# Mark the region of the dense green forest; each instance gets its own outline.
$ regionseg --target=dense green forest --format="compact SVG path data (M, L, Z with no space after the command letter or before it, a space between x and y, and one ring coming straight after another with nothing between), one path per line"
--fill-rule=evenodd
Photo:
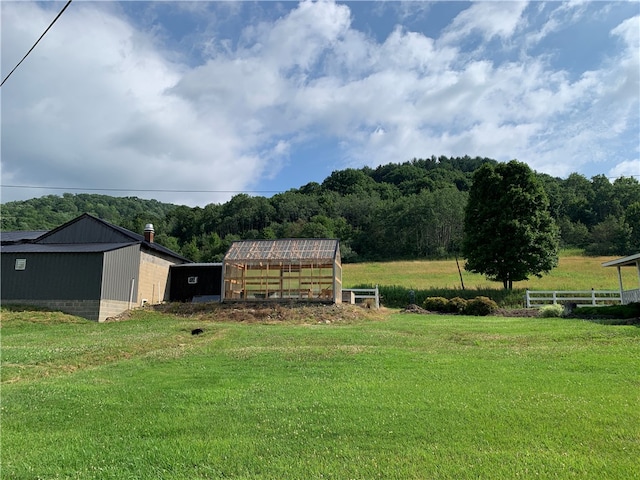
M219 261L233 240L250 238L259 239L302 237L323 237L340 238L343 261L385 260L417 258L443 258L458 254L463 236L464 214L474 170L493 159L465 157L416 159L402 163L335 171L320 184L315 182L268 197L238 194L225 203L195 207L181 206L136 198L86 194L51 195L25 201L11 202L2 205L1 227L3 231L51 229L85 212L140 233L146 223L153 223L156 231L156 241L196 261ZM634 177L623 177L611 182L602 174L589 179L576 173L562 179L536 173L549 199L551 216L560 228L561 244L564 248L580 248L593 255L625 255L640 252L640 183Z

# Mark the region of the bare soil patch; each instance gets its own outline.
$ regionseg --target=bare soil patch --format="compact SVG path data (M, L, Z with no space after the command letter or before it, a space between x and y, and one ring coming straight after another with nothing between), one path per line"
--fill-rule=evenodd
M355 305L339 304L310 304L302 302L293 302L284 304L267 302L261 303L173 303L157 305L150 307L159 312L185 318L190 318L207 321L225 322L268 323L298 323L302 324L333 323L349 323L364 320L383 320L389 312L383 308L377 310Z

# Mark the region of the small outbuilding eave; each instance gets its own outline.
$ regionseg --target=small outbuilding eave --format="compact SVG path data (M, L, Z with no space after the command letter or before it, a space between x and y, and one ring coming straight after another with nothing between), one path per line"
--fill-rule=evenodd
M621 300L623 304L626 304L634 302L640 302L640 253L602 263L602 267L616 267L618 276L620 295ZM621 270L622 267L630 267L636 267L638 280L638 288L634 289L625 289L623 285L623 280Z
M610 267L614 266L618 267L629 266L636 266L637 262L640 261L640 253L632 255L618 259L617 259L602 263L602 267Z

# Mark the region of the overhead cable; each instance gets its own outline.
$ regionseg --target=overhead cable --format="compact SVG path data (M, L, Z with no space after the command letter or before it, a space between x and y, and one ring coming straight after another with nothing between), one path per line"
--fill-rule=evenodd
M58 14L34 44L15 67L11 71L2 81L0 88L11 75L26 58L40 41L48 31L58 19L70 4L73 0L68 0L64 7Z
M2 184L0 188L16 188L33 189L79 191L100 191L123 192L144 192L167 193L281 193L283 190L213 190L171 189L145 189L123 188L96 188L74 187L41 186L29 185L8 185Z

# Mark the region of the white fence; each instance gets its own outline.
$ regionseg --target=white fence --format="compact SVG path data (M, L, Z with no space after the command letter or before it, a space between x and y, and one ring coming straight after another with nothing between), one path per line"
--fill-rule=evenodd
M636 302L640 302L640 289L636 289L632 290L629 290L623 291L623 303L626 304Z
M623 301L620 296L620 292L616 290L592 290L583 291L538 291L526 290L526 308L539 307L545 305L563 303L575 303L581 305L585 305L598 306L610 304L619 304Z
M374 301L376 310L380 307L380 298L378 286L376 284L376 287L372 289L342 289L343 295L343 303L346 296L353 299L353 303L360 303L359 301L370 299ZM348 294L345 296L344 294Z

